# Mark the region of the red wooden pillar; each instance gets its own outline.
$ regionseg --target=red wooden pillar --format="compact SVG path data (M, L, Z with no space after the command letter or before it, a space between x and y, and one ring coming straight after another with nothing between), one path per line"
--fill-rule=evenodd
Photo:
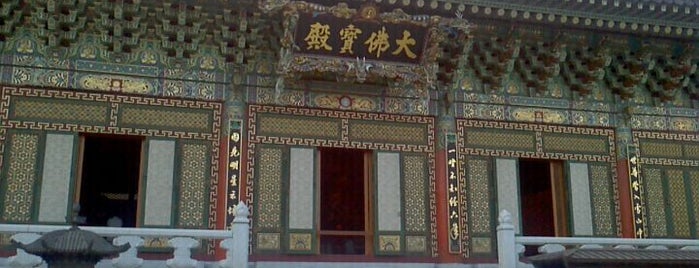
M617 160L617 183L619 199L619 210L621 221L621 235L625 238L634 238L633 209L631 202L631 193L629 181L628 162L626 158Z

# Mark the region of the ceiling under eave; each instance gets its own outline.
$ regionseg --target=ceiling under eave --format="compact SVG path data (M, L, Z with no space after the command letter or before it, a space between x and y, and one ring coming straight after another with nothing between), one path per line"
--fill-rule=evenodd
M458 13L463 14L464 18L471 20L476 19L490 19L549 25L554 25L558 27L578 28L684 39L699 40L699 3L692 0L539 0L467 0L463 1L445 0L383 0L365 1L346 1L350 7L355 8L365 3L375 3L385 10L399 8L410 14L438 15L444 17L454 17ZM321 0L310 0L306 2L329 6L335 5L339 1ZM261 3L271 2L281 3L290 1L261 1Z

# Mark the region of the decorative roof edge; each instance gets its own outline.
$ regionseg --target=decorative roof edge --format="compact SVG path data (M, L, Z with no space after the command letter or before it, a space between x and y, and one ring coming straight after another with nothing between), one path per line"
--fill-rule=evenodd
M458 5L457 10L465 11L467 5L471 6L470 14L481 14L503 18L508 16L512 19L521 19L530 20L547 23L557 23L579 27L584 27L613 30L628 31L639 33L648 33L666 35L687 37L696 36L699 29L699 23L693 23L672 21L619 15L611 15L580 11L576 11L545 7L541 7L526 5L495 2L484 0L466 0ZM699 17L699 7L696 7L695 12ZM443 7L447 7L446 3Z
M693 22L666 20L620 14L613 15L584 11L577 11L552 7L537 6L488 0L373 0L377 4L385 4L417 8L429 8L424 14L445 13L462 13L464 17L472 20L471 16L480 16L498 19L512 19L537 23L564 25L577 27L655 35L663 37L699 39L699 20ZM619 9L629 9L665 12L683 13L689 15L696 14L699 18L699 5L663 3L654 3L625 0L563 0L567 2L587 2L591 5L608 6ZM262 10L268 12L276 10L291 2L291 0L261 0L259 5ZM354 0L347 0L343 2L362 3L366 1Z

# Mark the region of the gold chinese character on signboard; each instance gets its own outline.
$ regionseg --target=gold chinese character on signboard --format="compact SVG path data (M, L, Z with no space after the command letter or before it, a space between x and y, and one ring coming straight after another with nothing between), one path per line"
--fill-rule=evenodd
M238 176L236 174L232 174L234 175L231 175L230 180L229 179L230 186L237 186Z
M340 31L340 37L343 42L343 45L339 53L342 54L346 53L353 54L354 54L353 48L353 44L354 42L358 37L358 35L362 33L361 29L357 28L352 24L349 24L349 25Z
M238 146L234 146L232 147L230 152L229 157L236 157L240 156L240 153L237 147Z
M368 53L376 53L376 58L380 58L381 53L386 51L390 46L388 39L389 37L384 26L382 29L377 32L373 32L369 38L363 43L368 46Z
M238 133L232 133L230 137L231 140L235 142L238 142L240 139L240 134Z
M448 165L453 168L455 167L456 160L454 158L450 158L448 161Z
M232 161L231 163L230 161L229 168L232 170L238 170L239 168L239 161Z
M448 202L450 207L454 207L458 205L458 201L457 197L454 196L454 197L449 198L449 201Z
M398 55L402 52L405 52L406 56L412 59L416 59L417 55L411 51L409 46L414 46L416 43L415 39L411 37L410 31L404 30L402 39L396 39L396 43L399 47L394 51L391 53L394 55Z
M324 49L331 52L332 47L327 44L327 41L330 36L330 26L326 24L321 24L317 22L311 25L310 24L310 29L308 34L304 39L307 43L307 49L313 49L315 50Z
M453 240L455 240L459 238L459 228L457 223L452 223L452 227L450 229L450 235Z

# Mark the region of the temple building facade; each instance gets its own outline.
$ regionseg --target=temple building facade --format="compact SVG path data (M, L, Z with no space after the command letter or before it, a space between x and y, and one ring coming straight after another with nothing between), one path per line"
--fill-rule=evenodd
M503 210L509 211L517 236L658 239L699 239L699 23L699 2L671 0L374 0L370 1L210 0L153 1L149 0L3 0L0 9L0 223L22 225L69 225L75 203L85 226L219 230L231 227L239 201L250 206L250 263L376 263L491 265L498 263L497 215ZM164 253L164 238L154 235L145 239L141 252L149 257ZM202 242L195 255L211 259L222 254L215 242Z

